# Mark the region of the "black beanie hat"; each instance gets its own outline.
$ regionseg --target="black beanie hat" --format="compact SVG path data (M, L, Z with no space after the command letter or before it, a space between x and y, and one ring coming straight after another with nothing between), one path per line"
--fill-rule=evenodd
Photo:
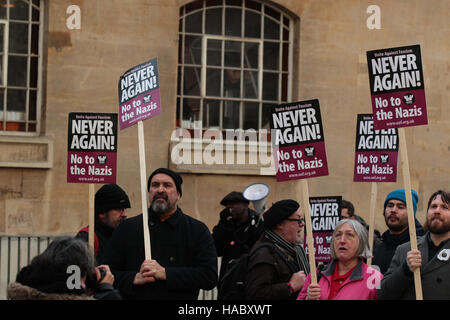
M242 192L232 191L221 200L220 204L224 206L228 205L230 203L236 203L241 202L249 204L249 200L248 200L243 196Z
M297 211L300 206L295 200L288 199L286 200L282 200L275 203L269 209L264 215L264 225L266 229L270 229L279 223L286 219L295 212Z
M180 195L180 197L182 196L182 192L181 185L183 181L180 175L177 173L169 169L165 168L157 168L149 177L147 186L148 192L149 190L151 181L154 175L162 173L167 175L171 177L173 180L175 184L177 190Z
M112 209L122 209L131 207L129 199L125 191L120 187L116 184L106 184L101 187L95 194L95 216L106 212Z

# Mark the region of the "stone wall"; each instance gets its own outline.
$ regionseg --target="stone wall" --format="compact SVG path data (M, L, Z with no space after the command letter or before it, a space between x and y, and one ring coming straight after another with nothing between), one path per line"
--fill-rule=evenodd
M170 166L170 138L175 126L178 48L178 26L179 8L189 1L162 0L132 1L106 0L48 1L45 41L44 86L41 144L45 139L44 147L30 147L35 163L28 166L5 164L0 167L0 234L47 234L74 233L88 222L88 185L66 183L67 139L67 112L118 112L117 86L120 75L131 67L155 57L159 60L162 114L144 122L147 175L157 168ZM330 176L308 180L310 196L341 195L355 204L357 213L368 220L368 206L370 198L370 183L353 183L353 174L356 113L371 113L369 84L365 54L368 50L415 44L421 44L429 125L406 128L406 132L412 185L420 194L418 217L422 223L425 219L426 203L430 194L440 188L449 189L449 177L450 123L448 110L450 57L450 28L448 22L449 2L445 0L422 1L418 0L378 1L381 11L381 30L369 30L366 26L366 9L372 2L364 0L296 0L273 1L295 16L293 94L294 101L318 98L321 106ZM208 173L181 172L184 180L181 206L184 211L203 221L211 228L217 223L221 197L233 190L242 191L245 186L255 182L266 182L271 189L267 204L286 198L294 198L302 201L297 182L276 183L275 177L250 174L227 174L213 169ZM133 207L127 212L132 216L141 213L137 129L136 125L119 132L117 181L129 194ZM378 194L376 228L385 230L381 211L385 195L393 189L403 187L402 170L400 166L396 183L378 184ZM68 30L66 26L66 8L73 3L81 7L81 30ZM26 163L27 152L18 153L13 150L10 154L15 163Z

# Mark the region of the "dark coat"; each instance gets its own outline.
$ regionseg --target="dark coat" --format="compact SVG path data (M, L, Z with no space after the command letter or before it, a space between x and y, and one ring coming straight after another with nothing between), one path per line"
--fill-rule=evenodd
M199 289L210 290L217 285L217 257L214 243L208 228L204 223L186 215L178 208L174 214L163 222L149 209L149 227L151 246L151 257L166 269L166 280L138 286L133 286L133 281L145 258L142 214L124 221L115 230L106 252L105 263L109 265L115 277L115 285L121 293L124 299L184 299L193 300L198 299Z
M379 267L382 274L385 274L388 269L395 252L396 248L400 245L410 241L409 232L409 227L404 232L398 235L391 234L389 230L385 231L382 235L382 242L375 247L374 253L374 257L371 264ZM419 221L415 218L416 234L418 236L424 235L425 231Z
M450 300L450 261L447 254L447 260L438 258L440 252L444 249L450 250L450 241L447 241L434 257L429 257L429 252L428 241L431 241L429 237L429 233L418 239L418 249L421 253L422 261L422 266L420 269L423 299L437 300L441 299ZM397 248L389 268L381 283L381 288L378 292L379 299L409 300L416 299L413 273L409 271L409 269L406 264L406 256L408 251L410 251L410 241Z
M221 212L219 223L213 228L212 235L217 251L217 255L222 257L219 280L223 277L227 265L230 260L239 258L243 253L248 253L255 243L260 237L263 231L262 221L258 223L258 216L256 212L249 209L249 213L247 221L241 225L237 225L231 218L230 212L226 209Z
M281 300L290 299L295 300L299 293L299 291L291 293L290 287L287 285L293 273L300 271L294 262L288 261L288 255L283 252L280 248L274 245L263 247L254 252L249 259L245 288L247 298L251 300ZM263 235L255 244L255 246L263 242L272 242Z
M97 237L98 241L98 248L96 248L96 252L99 252L95 255L96 259L96 265L100 265L103 264L104 257L107 245L112 236L114 229L106 225L96 218L94 232ZM78 233L75 237L83 240L88 242L89 235L88 231L82 231L83 229L78 232Z

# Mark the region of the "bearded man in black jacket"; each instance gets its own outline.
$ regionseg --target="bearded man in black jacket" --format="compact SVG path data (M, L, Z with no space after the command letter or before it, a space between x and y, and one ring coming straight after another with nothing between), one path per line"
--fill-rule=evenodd
M145 260L143 228L143 218L142 214L124 221L115 231L106 254L105 263L109 264L112 271L115 276L115 285L121 293L124 299L178 299L193 300L197 299L200 289L209 290L213 289L217 283L217 256L213 240L207 226L202 222L184 214L177 204L182 195L182 178L176 173L166 168L159 168L150 175L148 183L150 206L148 210L148 223L151 246L151 259Z

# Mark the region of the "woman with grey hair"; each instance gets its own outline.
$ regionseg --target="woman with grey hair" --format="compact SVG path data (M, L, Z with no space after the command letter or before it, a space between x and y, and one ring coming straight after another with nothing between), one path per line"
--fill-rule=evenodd
M365 260L371 256L371 253L368 246L368 237L366 228L357 221L349 219L345 219L338 222L333 233L330 251L333 260L324 271L321 271L318 278L320 279L317 284L311 284L311 275L308 276L297 300L377 300L376 290L383 276L380 272L366 265Z

